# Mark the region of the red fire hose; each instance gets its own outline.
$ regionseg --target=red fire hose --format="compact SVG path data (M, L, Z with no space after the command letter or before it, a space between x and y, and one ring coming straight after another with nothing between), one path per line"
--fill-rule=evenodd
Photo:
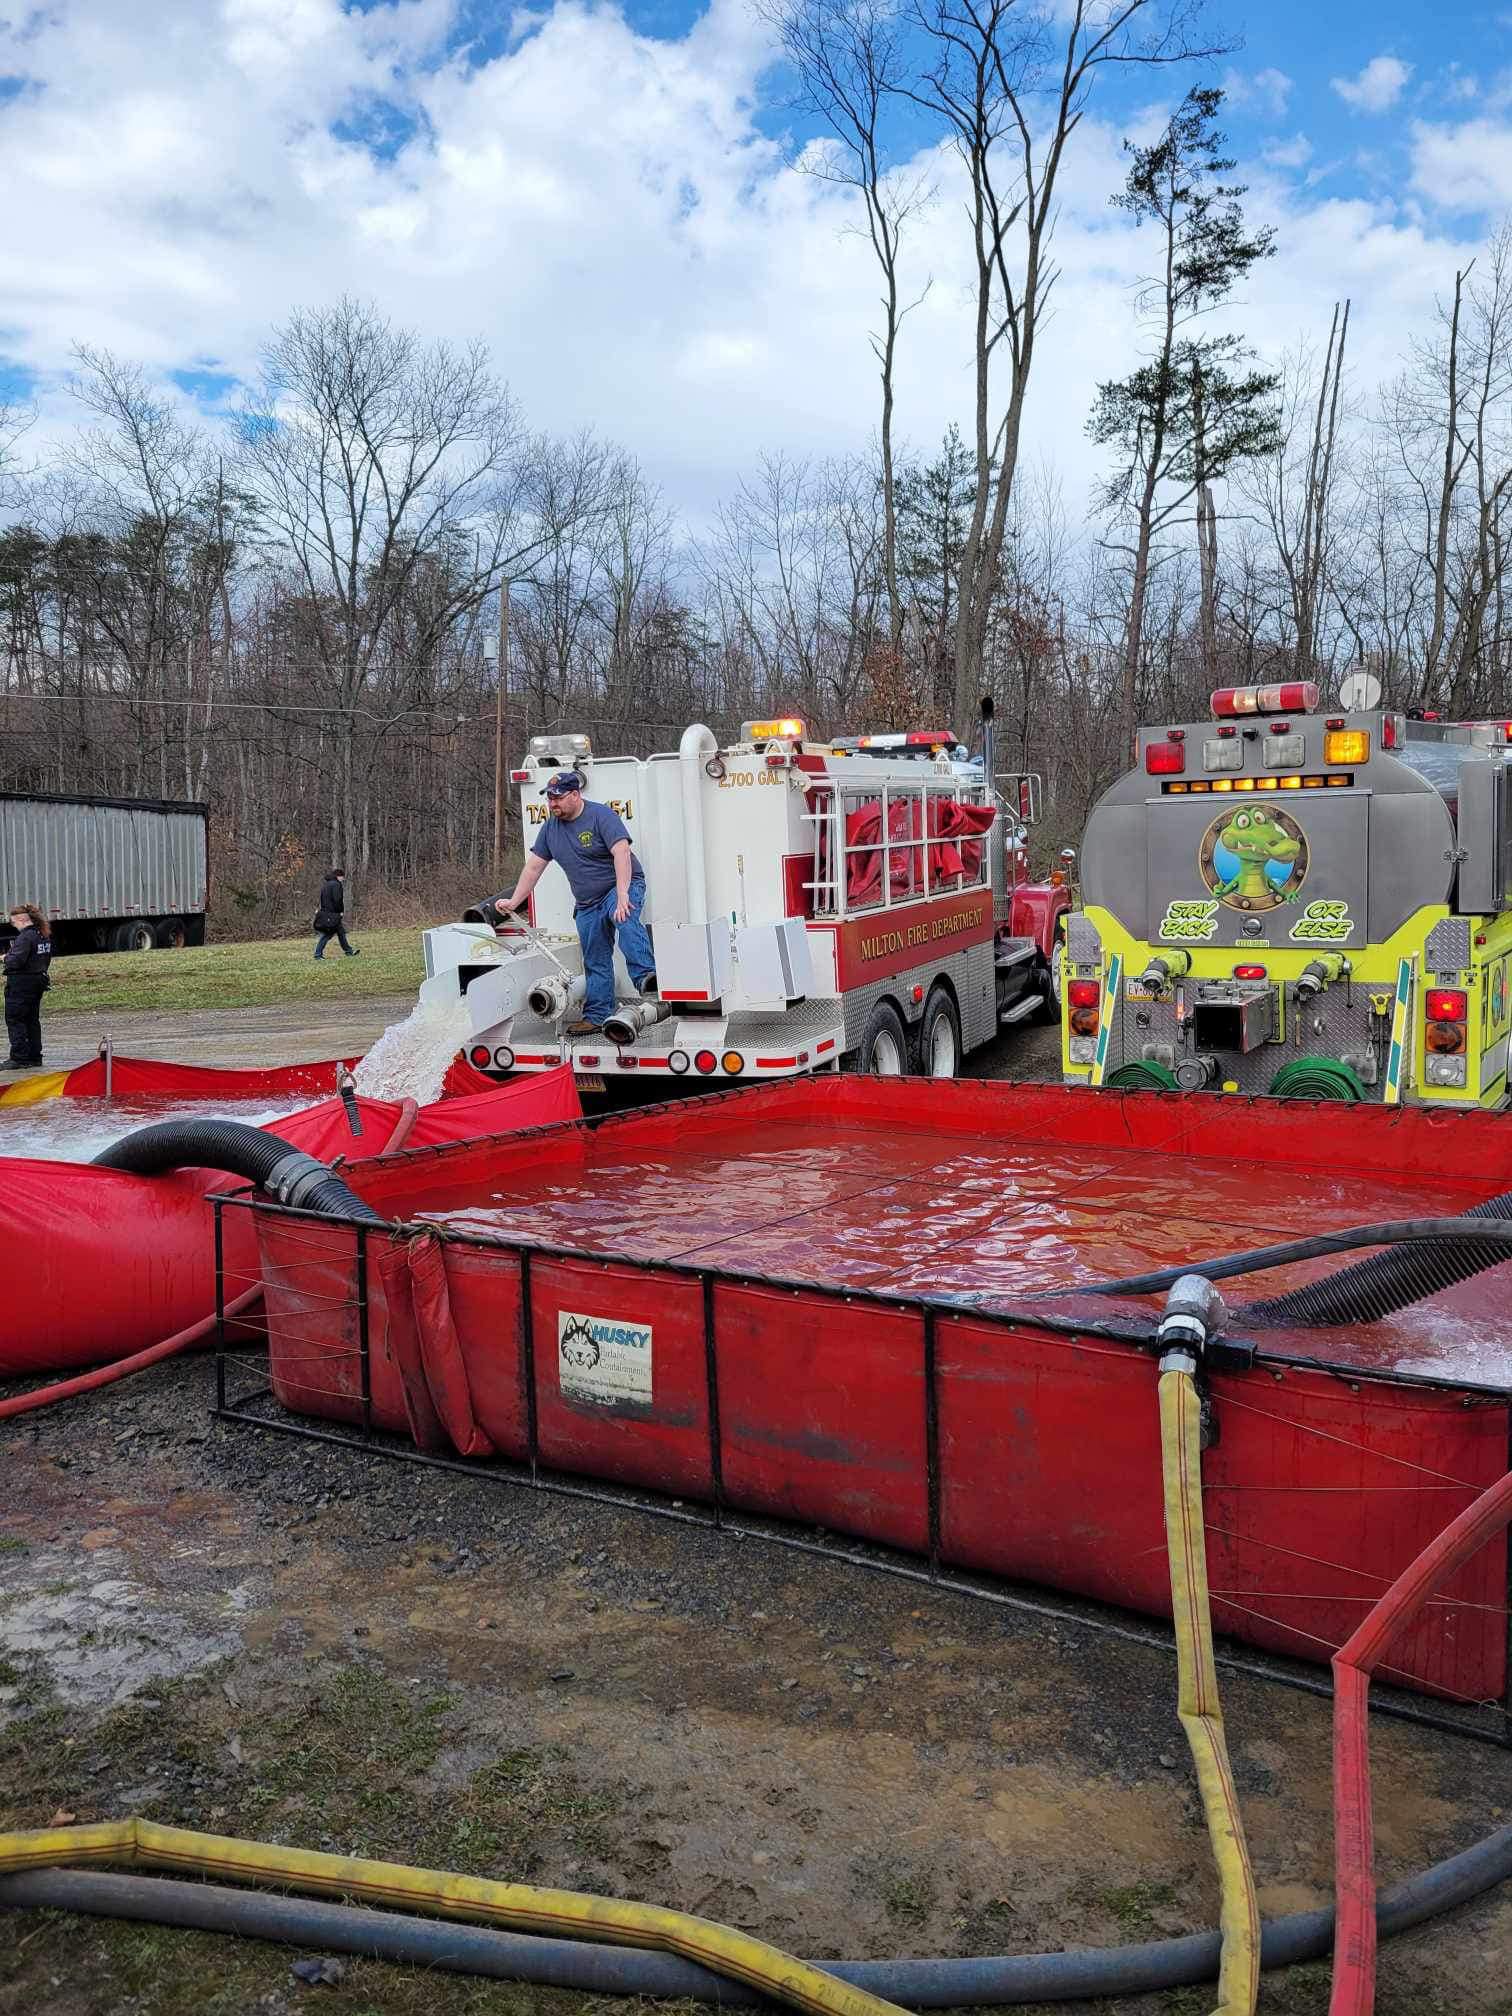
M1374 2006L1377 1943L1368 1724L1369 1680L1395 1635L1415 1621L1440 1581L1471 1557L1487 1539L1512 1521L1512 1475L1509 1471L1445 1528L1390 1586L1332 1660L1334 1683L1334 1779L1336 1919L1330 2016L1371 2016Z
M217 1319L213 1313L149 1347L79 1375L0 1402L0 1420L6 1420L104 1386L203 1343L214 1331ZM393 1129L379 1154L394 1153L403 1146L418 1119L419 1107L414 1099L405 1099ZM258 1283L227 1304L223 1312L226 1320L241 1317L257 1303L263 1291Z

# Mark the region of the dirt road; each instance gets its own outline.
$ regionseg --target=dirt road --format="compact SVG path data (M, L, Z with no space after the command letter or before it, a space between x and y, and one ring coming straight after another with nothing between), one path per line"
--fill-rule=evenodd
M971 1953L1134 1941L1212 1924L1216 1895L1165 1653L1027 1610L1008 1609L584 1501L564 1500L210 1421L205 1363L192 1361L0 1429L0 1828L137 1813L218 1831L653 1899L731 1921L807 1954ZM352 1962L336 1987L301 1988L287 1950L79 1918L31 1915L0 1928L0 2013L18 2016L284 2016L307 2007L342 2016L589 2016L589 2001ZM1265 1911L1325 1903L1330 1893L1327 1704L1230 1673L1224 1698ZM1388 1881L1480 1837L1512 1810L1512 1757L1383 1722L1374 1746L1382 1876ZM1506 2016L1512 1896L1500 1895L1387 1949L1379 2007L1384 2016ZM1267 1986L1263 2010L1324 2016L1327 1971L1309 1967ZM997 1070L1053 1074L1053 1032L1034 1032L992 1055ZM1110 2005L1143 2016L1206 2011L1208 1991L1187 1990Z

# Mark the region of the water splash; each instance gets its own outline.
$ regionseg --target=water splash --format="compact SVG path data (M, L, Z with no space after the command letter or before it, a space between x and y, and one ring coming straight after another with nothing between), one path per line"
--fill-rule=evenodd
M269 1125L314 1101L293 1099L272 1107L265 1101L185 1101L141 1095L106 1101L102 1099L50 1099L31 1106L0 1109L0 1170L6 1157L33 1157L77 1163L90 1162L96 1154L139 1127L170 1120L216 1118L232 1119L254 1126Z
M354 1069L357 1091L365 1096L388 1100L414 1098L421 1106L439 1100L447 1070L470 1033L470 1017L465 999L460 993L427 1000L423 994L406 1019L389 1026Z

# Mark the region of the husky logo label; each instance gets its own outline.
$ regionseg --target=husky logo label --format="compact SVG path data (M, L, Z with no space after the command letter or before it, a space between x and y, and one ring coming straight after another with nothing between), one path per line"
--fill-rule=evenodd
M563 1397L610 1407L627 1406L646 1408L653 1399L653 1327L618 1317L560 1310L558 1317L558 1377Z

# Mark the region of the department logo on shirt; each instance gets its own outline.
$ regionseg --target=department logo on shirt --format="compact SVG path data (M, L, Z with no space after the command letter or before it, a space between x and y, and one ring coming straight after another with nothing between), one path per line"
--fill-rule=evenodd
M595 836L593 828L582 830L577 836L582 847L587 848L593 845Z

